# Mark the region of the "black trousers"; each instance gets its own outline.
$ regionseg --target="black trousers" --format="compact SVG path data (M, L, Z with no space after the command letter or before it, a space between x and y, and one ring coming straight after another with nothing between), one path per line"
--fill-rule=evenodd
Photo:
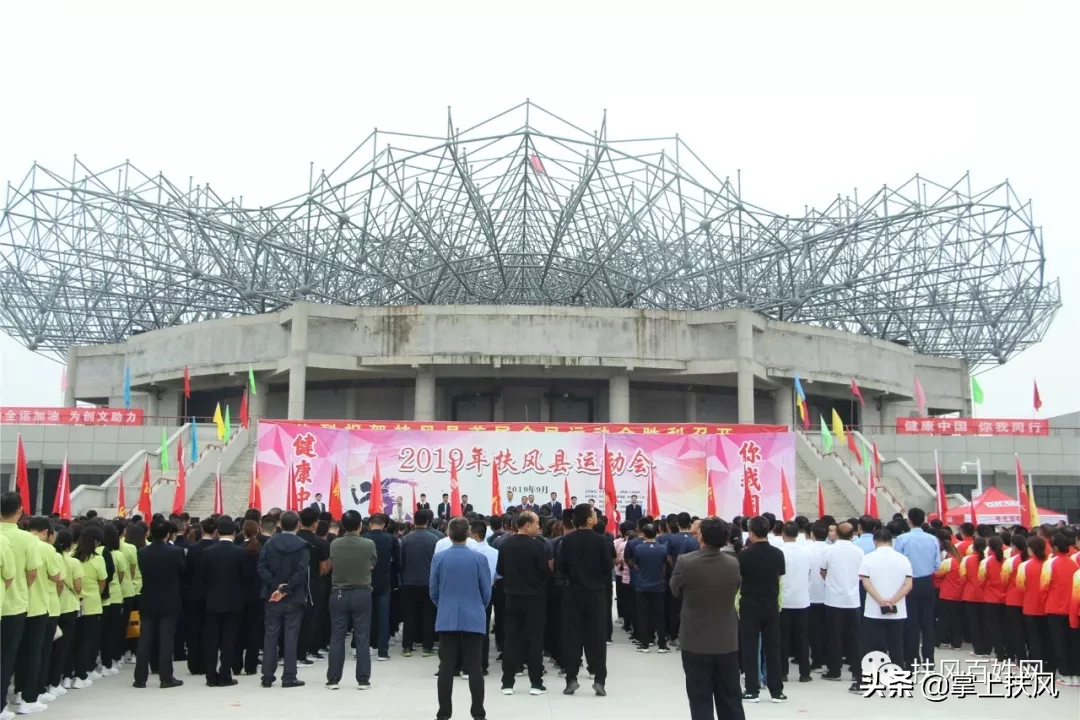
M738 651L721 654L702 654L683 651L681 653L691 720L712 720L716 718L723 720L745 720L740 690Z
M497 651L501 653L503 649L504 631L504 626L503 622L505 602L504 586L504 582L501 578L494 581L492 593L492 599L494 626L493 630L494 632Z
M140 613L140 635L138 639L134 677L134 681L144 683L148 680L151 655L156 649L157 655L157 673L161 681L168 681L174 679L173 659L178 619L176 614L160 615Z
M471 699L470 715L474 718L486 718L484 707L484 679L481 666L481 647L482 635L478 633L454 632L439 632L439 666L437 688L439 707L436 718L447 719L452 716L452 692L460 657L462 664L462 668L468 676L468 680Z
M527 596L507 594L505 599L504 622L504 652L502 664L502 687L513 687L517 670L524 665L528 666L530 682L534 688L543 684L543 635L546 606L546 595Z
M54 641L55 634L59 621L59 616L48 617L43 637L40 663L37 682L37 688L38 694L46 692L49 686L49 680L52 654L56 651L55 644L59 641Z
M798 665L800 677L808 677L810 673L809 640L808 630L809 608L793 609L781 609L779 618L780 624L780 642L781 672L782 676L788 676L789 670L789 659L794 656Z
M743 654L742 665L745 670L745 692L756 694L760 691L759 653L763 646L766 666L766 679L770 693L774 698L783 693L783 684L781 675L779 610L774 607L762 607L743 598L740 616L740 648Z
M847 658L852 679L861 680L861 658L858 654L859 636L859 628L862 608L841 608L826 606L828 673L833 676L841 675L843 659Z
M610 607L606 591L594 591L568 585L563 592L563 659L562 667L565 671L567 683L577 680L583 650L588 665L592 670L595 682L604 686L607 674L604 615L610 620Z
M811 658L811 669L827 666L827 659L825 650L826 618L825 605L821 603L812 603L808 609L808 636Z
M637 631L637 639L644 646L649 646L653 641L654 634L659 648L667 649L667 635L664 592L662 590L649 592L641 591L636 592L636 606L638 610Z
M129 642L127 638L127 632L129 625L132 611L137 608L138 596L123 599L122 610L122 618L121 622L122 628L119 641L116 648L115 660L119 661L122 658L124 653L129 647ZM131 647L133 649L137 648L137 643Z
M997 660L1002 661L1006 659L1005 638L1005 607L1004 603L984 602L983 607L983 631L988 635L988 642L994 653Z
M238 641L237 651L234 656L232 668L234 676L243 672L248 675L252 675L257 672L259 655L263 641L263 607L264 603L260 600L245 602L242 617L241 635Z
M912 666L920 657L923 661L933 662L936 644L935 613L936 592L931 576L913 578L912 589L905 598L907 617L904 622L904 637L905 659L908 666Z
M938 600L939 610L940 629L939 638L942 643L948 642L953 649L960 649L963 643L963 633L964 617L963 602L958 600Z
M68 660L72 652L76 621L78 612L62 613L58 619L58 626L62 632L62 636L54 642L50 659L47 681L49 686L59 686L65 676L64 669L69 666Z
M204 663L207 685L229 685L232 679L232 671L243 621L243 611L227 612L228 613L206 612L204 623L203 645L205 656Z
M20 658L19 652L26 620L26 613L4 616L0 621L0 711L6 707L7 689L12 679L16 664L16 660Z
M863 617L861 623L861 645L860 658L871 651L878 651L887 653L894 664L903 667L906 661L904 640L906 629L906 620L892 619L880 619Z
M1078 672L1073 666L1073 654L1070 650L1071 631L1067 615L1047 614L1046 619L1049 641L1049 655L1052 660L1052 667L1059 676L1069 676L1074 675Z
M266 602L264 606L264 637L262 671L262 680L268 682L273 682L276 678L279 637L284 639L283 657L284 661L282 678L283 682L294 682L297 678L297 645L303 617L303 605L285 601L283 602ZM358 652L365 652L366 648L358 648Z
M31 703L36 702L40 691L38 687L45 634L49 619L47 614L26 618L19 650L19 657L15 669L15 691L22 694L23 703Z
M482 652L481 663L483 672L487 673L489 668L491 637L490 633L493 609L490 601L485 608L485 631L483 635L482 646Z
M205 654L202 647L202 642L204 619L205 595L194 600L198 604L194 607L185 606L183 614L184 618L184 638L186 646L187 665L190 673L194 675L200 675L205 673L206 669L204 665Z
M298 659L303 659L314 653L318 644L316 635L319 625L321 616L326 610L327 599L322 593L320 589L316 592L318 585L318 578L312 584L312 602L304 606L301 629L298 641L297 653Z
M615 593L617 614L623 622L623 628L628 630L634 628L637 618L636 610L634 606L635 594L635 590L627 583L618 578L615 580Z
M981 625L983 614L983 607L984 603L964 601L963 605L967 623L968 632L974 652L978 655L989 655L991 648L988 632Z
M1027 659L1027 653L1025 645L1025 625L1021 606L1006 606L1004 613L1005 641L1007 658L1017 663L1021 660Z
M546 619L544 629L544 648L556 664L562 659L561 647L562 630L561 625L562 593L563 587L551 579L547 585L546 598Z
M403 650L412 651L418 640L422 645L424 652L432 653L434 646L436 608L430 597L428 585L405 585L400 590L401 600L403 607L403 631L402 644Z
M1044 662L1044 671L1052 660L1048 655L1048 628L1046 616L1023 615L1028 657L1031 661L1040 660Z
M122 602L103 606L101 638L101 660L104 667L111 668L119 656L117 651L122 647L124 638L126 634L126 628L123 624L123 604Z
M77 655L75 673L77 678L85 680L90 672L94 670L101 642L103 614L83 615L78 618L76 628Z

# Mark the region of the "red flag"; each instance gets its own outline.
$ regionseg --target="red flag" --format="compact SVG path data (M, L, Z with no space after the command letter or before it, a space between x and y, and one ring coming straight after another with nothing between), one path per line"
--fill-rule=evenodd
M214 482L214 502L212 514L220 516L224 514L224 509L222 483L220 471L220 460L219 460L216 471Z
M383 514L384 510L382 487L382 483L379 460L378 456L376 456L374 474L369 495L368 515ZM456 473L453 467L451 471L452 485L455 481ZM459 515L460 513L460 495L459 497Z
M861 392L853 377L851 380L851 390L853 394L859 401L861 407L865 407L865 402Z
M116 516L119 518L127 518L126 493L122 475L118 481L118 495Z
M608 451L605 438L604 449L604 470L603 477L604 485L605 511L609 517L609 522L607 526L607 532L612 535L616 534L616 528L619 523L620 517L617 506L617 496L611 462L611 456Z
M783 468L781 468L781 491L782 513L783 521L788 522L793 520L795 516L795 510L786 478L786 474Z
M454 518L462 515L461 497L460 486L456 465L451 460L450 475L450 485L451 489L450 508L450 517Z
M1035 411L1038 412L1041 408L1043 404L1041 398L1037 383L1037 381L1033 381L1033 406Z
M29 489L27 463L23 441L21 432L17 436L16 461L15 470L17 491L20 496L22 504L22 508L25 513L29 514L32 510L30 488Z
M660 513L658 494L655 478L655 466L650 467L649 488L649 496L647 502L646 514L654 518L659 517Z
M529 157L531 167L536 173L541 174L547 174L543 164L540 159L536 154L531 154Z
M240 409L240 418L241 426L246 429L249 425L248 395L246 389L243 394Z
M847 446L850 452L852 452L860 465L864 462L855 440L855 432L850 430L845 434L847 439Z
M571 496L568 481L568 476L564 476L564 508L569 509L574 509L570 507L570 500Z
M744 472L743 484L742 509L742 515L746 518L751 518L757 515L754 503L754 499L750 489L750 484L748 481Z
M147 456L144 467L144 472L137 508L139 512L147 522L152 516L151 488L149 458Z
M914 378L914 396L920 418L927 416L927 404L926 397L918 377L917 374Z
M864 514L874 518L878 517L877 488L877 474L875 465L871 464L864 506Z
M249 482L249 492L248 507L251 508L261 509L261 485L258 478L257 471L257 456L253 456L253 460L251 474Z
M707 469L707 502L706 517L713 517L717 516L717 510L715 497L713 487L711 473Z
M57 514L64 519L69 519L72 517L71 512L71 493L67 454L65 452L65 457L63 463L59 480L57 486L53 504L52 513Z
M177 514L182 513L186 500L186 467L184 461L182 440L178 438L177 442L178 456L178 469L172 509L172 513Z
M943 523L947 523L947 519L948 505L939 463L937 451L935 451L935 465L937 510L938 517Z
M183 389L185 398L190 399L191 393L190 375L188 366L184 367L183 381L184 385Z
M977 527L978 525L974 499L975 497L975 489L973 489L969 497L970 522Z
M819 519L826 515L825 500L820 480L819 478L817 481L817 493L818 515Z
M1024 476L1018 454L1015 455L1015 468L1017 488L1017 498L1019 503L1020 525L1026 528L1030 528L1031 522L1031 511Z
M290 462L288 481L286 491L286 510L299 512L296 488L296 479L294 469Z
M500 481L497 466L494 462L492 465L492 477L491 494L492 492L491 509L492 515L501 516L503 511L502 509Z
M333 520L340 520L343 514L343 509L339 471L336 463L333 468L330 488L328 508ZM415 486L413 491L415 495Z

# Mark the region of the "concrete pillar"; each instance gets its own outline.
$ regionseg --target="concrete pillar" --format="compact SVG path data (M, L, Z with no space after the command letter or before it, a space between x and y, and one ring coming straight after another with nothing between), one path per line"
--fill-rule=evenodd
M44 462L38 462L37 475L36 496L35 501L38 514L45 514L43 509L44 497L45 473L45 466Z
M693 391L687 391L685 395L685 421L688 423L693 423L697 422L697 412L698 394Z
M503 422L505 418L505 400L503 392L501 390L493 400L492 405L492 421L499 423Z
M435 420L436 386L434 373L430 371L419 371L416 377L413 408L413 421L431 421Z
M78 357L78 349L74 346L69 346L67 353L67 363L65 371L65 378L66 380L64 388L63 407L71 408L76 406L75 391L75 386L77 377Z
M249 395L249 418L253 423L266 417L266 409L268 400L269 388L268 383L259 381L257 375L255 387L256 391L255 395Z
M356 418L358 403L358 396L360 392L358 388L345 388L345 419L352 420Z
M609 378L608 405L608 423L630 423L630 400L629 379L627 373L620 373Z
M152 418L157 418L161 416L160 405L159 390L155 387L150 387L147 393L146 415ZM158 421L152 421L157 423Z
M540 398L539 413L539 421L543 423L547 423L551 421L551 401L549 393L547 391L543 391Z
M774 423L780 425L784 425L788 427L793 427L795 419L793 406L794 400L794 395L793 388L788 386L781 386L774 391Z
M307 358L308 350L308 313L307 304L299 303L292 307L292 316L290 332L289 373L288 408L287 419L305 419L306 382Z
M738 423L743 424L751 424L755 422L754 415L754 381L752 361L754 356L753 343L753 327L751 314L744 311L739 313L736 324L736 356L738 411Z

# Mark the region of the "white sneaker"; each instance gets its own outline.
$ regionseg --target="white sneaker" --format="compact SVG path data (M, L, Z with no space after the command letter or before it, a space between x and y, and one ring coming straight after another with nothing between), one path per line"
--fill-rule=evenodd
M91 687L94 682L89 678L84 680L83 679L75 678L71 685L72 689L85 689Z
M103 674L95 670L88 673L88 679L93 680L99 680L103 678Z
M40 703L41 702L47 703L55 701L58 697L50 692L46 691L46 692L39 693L38 699Z
M109 668L105 668L101 671L103 676L113 676L119 674L119 669L115 667L111 667Z
M12 720L16 717L13 711L5 708L3 711L0 711L0 720Z
M72 685L72 678L66 677L62 679L61 688L63 689L71 689Z
M17 714L22 715L38 713L47 710L47 705L40 702L34 702L32 703L22 703L19 708Z
M47 689L49 693L57 697L58 697L67 693L67 690L61 686L51 686Z

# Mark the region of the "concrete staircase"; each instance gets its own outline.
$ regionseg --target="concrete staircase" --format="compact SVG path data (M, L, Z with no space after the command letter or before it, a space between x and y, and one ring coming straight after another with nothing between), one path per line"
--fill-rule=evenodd
M818 519L817 488L818 477L803 458L796 454L796 473L797 477L796 492L796 514L805 516L812 519ZM825 500L825 512L839 519L861 515L831 479L823 478L820 482Z
M228 467L222 466L222 491L225 513L233 517L242 516L248 508L248 500L252 463L257 447L253 441L236 458ZM186 510L193 516L204 518L212 514L215 488L214 475L210 474L201 485L186 505Z

